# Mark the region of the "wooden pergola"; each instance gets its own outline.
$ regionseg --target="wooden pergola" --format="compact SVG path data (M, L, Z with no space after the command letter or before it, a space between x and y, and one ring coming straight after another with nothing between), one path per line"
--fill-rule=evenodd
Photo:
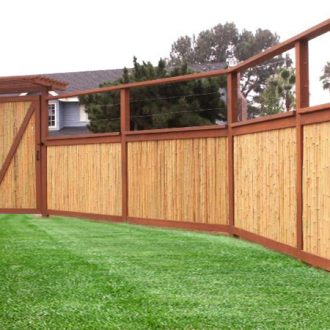
M30 93L41 93L46 91L57 90L65 90L67 86L67 83L49 78L45 76L39 75L31 75L29 76L20 76L0 77L0 94L9 94Z

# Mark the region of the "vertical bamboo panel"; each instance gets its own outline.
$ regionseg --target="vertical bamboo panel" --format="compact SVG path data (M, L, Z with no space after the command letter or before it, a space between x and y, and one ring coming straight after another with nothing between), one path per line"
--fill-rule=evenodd
M294 246L296 245L296 137L294 128L275 130L238 136L234 137L234 165L235 183L234 187L235 193L235 226L237 227L279 242Z
M55 210L88 213L112 215L121 215L121 189L121 143L110 143L108 144L97 144L48 147L47 158L48 167L47 173L48 209Z
M0 186L0 208L36 208L36 170L35 147L35 115L33 115L24 134L16 152L11 162L4 178ZM15 113L17 108L18 114L12 115L16 119L12 122L14 126L8 132L8 134L13 134L13 132L9 133L13 129L20 126L21 120L27 108L23 103L17 103L12 109ZM6 143L10 141L9 136L5 137Z
M17 133L30 106L32 102L7 102L5 103L0 103L0 168L1 168Z
M158 141L128 142L129 216L133 217L207 223L212 224L228 224L227 147L227 138L202 138Z
M330 122L304 126L304 151L303 174L303 231L304 243L303 241L304 250L313 254L330 259Z

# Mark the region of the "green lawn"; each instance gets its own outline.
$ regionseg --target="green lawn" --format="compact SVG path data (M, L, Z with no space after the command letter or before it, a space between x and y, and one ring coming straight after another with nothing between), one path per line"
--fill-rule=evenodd
M259 246L228 237L181 231L156 229L124 224L99 223L60 217L53 217L47 220L28 216L10 216L0 215L0 329L199 329L330 329L330 274L307 266L289 257L269 251Z

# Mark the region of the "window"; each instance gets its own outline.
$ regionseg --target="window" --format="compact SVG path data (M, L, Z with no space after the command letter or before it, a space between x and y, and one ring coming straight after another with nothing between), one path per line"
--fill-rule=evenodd
M51 127L55 127L56 125L56 109L55 104L49 104L48 107L48 126Z

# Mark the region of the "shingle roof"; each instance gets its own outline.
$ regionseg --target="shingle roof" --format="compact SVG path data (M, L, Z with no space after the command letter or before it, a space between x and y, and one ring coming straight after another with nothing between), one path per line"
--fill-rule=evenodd
M102 83L108 81L113 81L119 79L122 75L123 69L113 69L111 70L82 71L80 72L71 72L59 73L45 74L42 76L46 76L52 79L63 81L68 83L68 86L65 92L72 92L82 90L97 88ZM189 65L190 69L195 72L200 72L221 69L225 67L225 63L208 63L206 64L197 64Z
M114 81L122 76L122 69L114 69L112 70L104 70L90 71L72 72L60 73L44 74L44 76L58 80L67 82L68 86L65 92L70 92L95 88L99 87L99 84L106 81Z

